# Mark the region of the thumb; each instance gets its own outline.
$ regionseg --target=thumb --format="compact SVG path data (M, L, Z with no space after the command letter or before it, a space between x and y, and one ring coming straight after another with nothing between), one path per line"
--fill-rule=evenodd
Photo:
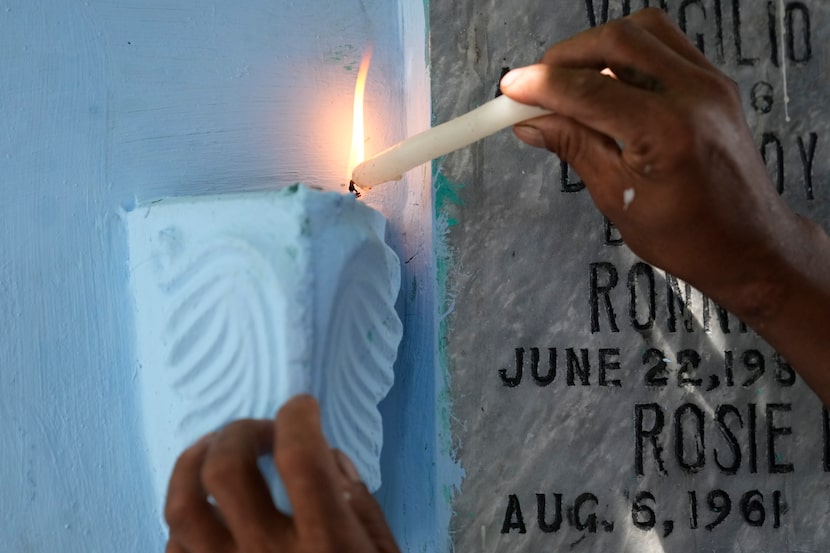
M583 178L591 179L590 171L595 168L601 172L606 172L602 167L610 164L612 169L620 160L621 149L613 139L596 129L596 125L590 127L569 116L570 96L588 94L582 78L582 86L566 86L566 75L555 75L556 68L541 64L513 69L502 78L500 87L504 94L520 103L539 106L554 111L553 115L544 116L520 123L514 129L518 137L532 146L546 148L574 167ZM591 72L590 77L594 79L598 76Z
M557 83L553 68L547 65L537 64L511 70L502 77L499 86L500 91L512 99L523 104L534 105L554 111L560 111L561 106L557 105L556 98L553 92L554 86Z
M559 114L553 114L522 122L514 127L514 132L518 138L532 146L545 148L556 154L575 169L584 179L593 180L600 178L619 163L621 152L619 147L613 139L570 118Z
M621 151L614 140L567 117L555 114L527 121L515 126L514 132L518 138L533 146L546 148L570 165L583 180L598 208L608 216L625 207L624 194L624 184L620 176L628 174L622 166Z
M514 132L518 138L532 146L545 148L556 154L581 176L599 209L607 215L625 207L622 176L627 174L620 147L615 139L560 112L522 122L514 127ZM511 71L502 79L502 91L516 101L556 110L556 99L550 83L553 76L548 66L536 65Z

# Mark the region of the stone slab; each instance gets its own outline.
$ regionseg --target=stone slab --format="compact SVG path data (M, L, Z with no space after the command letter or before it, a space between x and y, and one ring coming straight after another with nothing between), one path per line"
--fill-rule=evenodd
M547 152L532 150L506 131L438 161L437 184L440 214L449 227L446 238L451 256L447 291L452 307L445 330L453 403L453 438L466 478L453 504L452 537L457 551L604 551L635 552L827 551L830 546L827 522L830 503L827 415L817 398L766 343L732 316L724 318L694 290L639 261L617 238L592 205L577 176ZM830 220L830 149L826 81L829 4L820 1L784 2L792 42L785 41L789 103L785 108L777 1L707 0L696 2L668 0L662 4L713 61L738 82L749 122L775 181L792 207L828 227ZM641 7L644 2L585 0L508 2L433 0L430 4L433 117L437 123L461 114L492 98L502 69L533 63L551 44L604 20Z

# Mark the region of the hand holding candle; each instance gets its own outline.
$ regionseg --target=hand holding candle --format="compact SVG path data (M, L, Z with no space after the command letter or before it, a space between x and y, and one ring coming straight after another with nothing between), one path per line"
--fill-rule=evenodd
M519 103L505 96L501 96L465 114L414 136L361 163L354 168L351 178L354 183L363 188L369 188L388 181L400 179L405 172L433 159L464 147L505 128L530 119L552 113L551 111L538 107Z

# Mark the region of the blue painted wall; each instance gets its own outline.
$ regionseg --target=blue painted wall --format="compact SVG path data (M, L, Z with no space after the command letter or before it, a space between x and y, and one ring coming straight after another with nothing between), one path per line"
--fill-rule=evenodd
M127 305L126 247L119 211L136 201L178 195L275 188L296 182L336 189L345 181L350 135L352 90L359 60L366 42L376 45L367 96L368 154L428 125L429 102L425 63L424 4L407 0L302 0L245 0L230 3L201 0L7 0L0 3L0 281L0 485L0 552L161 551L163 540L154 514L133 382L135 363ZM375 192L367 200L390 218L391 240L406 264L400 308L406 329L393 395L382 405L387 419L383 488L379 494L405 550L444 549L446 521L436 520L436 493L442 481L435 468L435 310L429 179L422 169L409 175L409 184Z

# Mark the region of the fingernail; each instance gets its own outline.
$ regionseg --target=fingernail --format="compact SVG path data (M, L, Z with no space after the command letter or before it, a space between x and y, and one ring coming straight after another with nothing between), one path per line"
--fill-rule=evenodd
M542 148L545 147L545 142L544 137L540 131L536 128L528 125L515 125L514 130L515 134L523 141L533 146Z
M355 483L363 482L355 466L346 454L339 450L335 450L335 459L342 473L351 481Z
M517 82L524 72L521 67L520 69L514 69L510 71L501 79L500 84L500 88L508 88L513 85Z

